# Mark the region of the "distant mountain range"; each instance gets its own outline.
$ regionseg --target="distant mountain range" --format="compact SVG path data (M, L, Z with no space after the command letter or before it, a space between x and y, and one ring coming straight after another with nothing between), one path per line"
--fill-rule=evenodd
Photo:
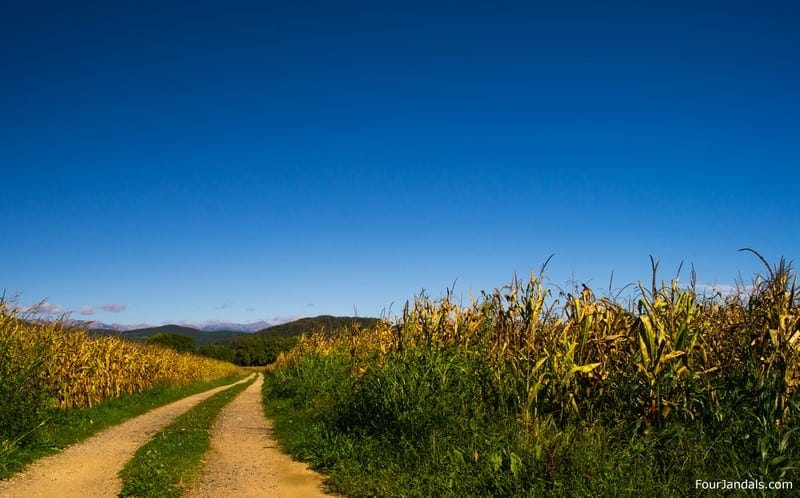
M262 321L247 323L239 323L215 321L217 322L209 322L201 327L199 329L205 332L222 331L256 332L275 325L273 323Z
M217 321L209 321L200 323L188 322L181 322L177 324L169 324L193 329L205 332L230 331L251 333L259 331L274 325L273 323L262 321L247 323L241 323ZM112 324L93 321L81 321L77 320L72 323L80 327L85 327L91 330L110 330L122 332L126 332L159 327L148 324Z
M216 328L221 322L214 326L209 325L205 327L213 330L207 330L173 324L154 327L149 326L124 330L105 324L94 322L90 325L72 324L81 327L86 327L91 336L112 335L136 341L143 341L149 336L160 333L168 333L188 335L194 338L197 345L201 346L230 341L237 341L241 338L254 335L267 336L294 336L321 330L331 332L357 323L362 327L366 328L374 325L380 320L376 318L350 317L338 317L327 315L322 315L317 317L303 318L294 321L275 325L271 325L266 322L256 322L249 324L225 324L251 329L260 324L267 325L257 330L237 330L230 328L221 330Z
M193 328L176 325L162 325L164 326L142 328L138 329L123 331L111 329L107 329L93 328L88 330L89 336L104 336L111 335L138 342L142 342L149 337L156 334L163 333L187 335L193 338L198 346L202 346L227 341L239 336L244 336L251 335L252 333L237 331L214 331L208 332Z

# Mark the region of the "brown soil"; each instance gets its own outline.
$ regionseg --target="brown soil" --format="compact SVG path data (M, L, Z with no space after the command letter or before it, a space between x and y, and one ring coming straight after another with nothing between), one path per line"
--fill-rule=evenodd
M108 429L66 449L61 453L38 460L23 472L0 482L0 497L41 498L67 497L84 498L116 497L121 489L121 482L117 474L132 457L136 450L150 439L153 435L179 415L215 393L230 386L222 386L180 400L156 409Z
M261 401L261 388L264 376L260 375L257 380L223 410L212 431L212 449L206 456L206 462L203 474L185 496L195 498L234 496L238 498L249 497L299 498L329 496L323 492L321 476L311 470L304 464L294 461L280 450L279 446L271 436L272 428L263 413Z

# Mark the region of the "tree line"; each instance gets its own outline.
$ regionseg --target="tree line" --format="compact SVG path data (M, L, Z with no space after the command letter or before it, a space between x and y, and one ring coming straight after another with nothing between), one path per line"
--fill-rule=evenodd
M220 343L198 347L193 337L184 334L168 333L159 333L146 338L146 343L170 348L180 352L196 353L208 357L226 361L243 366L265 366L275 361L279 354L292 348L298 341L298 336L271 336L255 335L237 338Z

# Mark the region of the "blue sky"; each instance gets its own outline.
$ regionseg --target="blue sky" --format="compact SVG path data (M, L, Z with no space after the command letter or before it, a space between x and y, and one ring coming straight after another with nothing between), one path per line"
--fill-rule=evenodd
M547 274L551 283L568 287L570 279L606 289L612 270L616 286L649 278L649 254L661 260L663 279L693 262L700 283L726 285L762 269L758 259L737 249L752 246L770 260L800 257L800 5L796 2L136 2L26 2L4 2L0 39L4 78L0 79L0 287L26 305L46 299L51 310L72 312L74 318L124 323L282 320L320 314L377 316L391 305L395 311L422 289L437 297L457 279L456 295L478 294L536 270L554 252Z

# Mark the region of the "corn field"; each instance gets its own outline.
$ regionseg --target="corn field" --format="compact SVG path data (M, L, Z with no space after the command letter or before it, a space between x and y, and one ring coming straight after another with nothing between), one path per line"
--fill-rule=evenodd
M84 330L73 330L62 321L39 322L18 317L5 302L0 301L0 383L5 391L4 404L11 409L12 399L27 397L26 393L41 392L47 399L48 406L67 409L92 406L108 398L140 392L162 382L181 384L197 380L207 380L233 374L238 369L232 364L152 346L133 343L114 337L89 338Z
M541 277L545 267L525 281L514 279L509 285L484 293L465 307L454 303L451 290L438 300L419 294L395 320L384 320L373 330L354 329L333 336L322 331L303 338L295 349L277 359L277 379L290 378L307 357L348 356L355 393L378 375L372 375L416 351L419 358L436 351L471 359L480 369L461 369L460 376L480 375L479 390L470 394L500 418L514 420L524 433L536 434L545 422L561 427L583 423L631 427L644 436L673 426L693 427L717 441L720 451L739 451L737 458L758 462L758 469L744 475L779 479L793 474L798 464L790 449L796 444L800 414L800 299L792 266L784 260L771 267L757 252L747 249L763 261L766 271L730 294L697 290L693 275L689 286L681 286L676 278L658 282L658 265L651 257L652 274L648 284L638 284L626 305L606 296L598 297L585 285L570 292L546 288ZM408 396L412 379L398 379L396 389L399 397ZM409 406L407 401L388 401L394 407ZM393 386L379 385L385 391Z

